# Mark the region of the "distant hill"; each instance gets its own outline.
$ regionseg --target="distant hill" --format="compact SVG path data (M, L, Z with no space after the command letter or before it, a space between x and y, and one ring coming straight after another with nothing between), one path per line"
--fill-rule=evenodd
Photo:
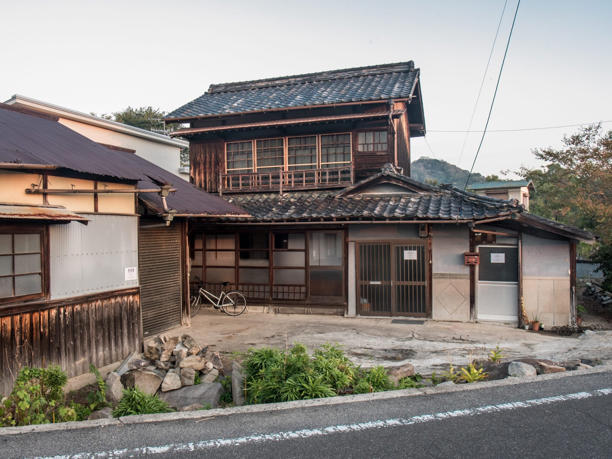
M445 161L426 157L422 157L411 163L411 177L416 180L423 182L439 184L452 184L457 187L463 188L469 172ZM473 173L470 179L470 183L480 183L486 181L486 177L478 173Z

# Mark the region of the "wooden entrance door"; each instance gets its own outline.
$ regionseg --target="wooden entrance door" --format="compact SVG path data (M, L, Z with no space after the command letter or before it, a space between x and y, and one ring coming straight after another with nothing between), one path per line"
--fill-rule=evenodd
M394 242L370 242L357 244L357 297L359 314L366 315L414 316L429 316L428 262L428 253L426 243L422 241L407 241L398 243Z

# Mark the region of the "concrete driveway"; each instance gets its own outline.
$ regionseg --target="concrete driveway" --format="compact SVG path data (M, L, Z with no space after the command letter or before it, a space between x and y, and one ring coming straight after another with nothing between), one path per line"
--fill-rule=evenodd
M475 358L486 358L490 350L499 345L505 357L534 357L555 360L565 360L577 358L612 360L612 331L589 332L579 337L564 337L516 329L501 325L478 323L439 322L428 320L409 323L395 321L389 318L348 318L336 316L283 314L248 312L238 317L230 317L216 311L204 310L192 319L192 326L170 330L167 335L191 334L201 345L207 345L228 357L233 353L246 351L250 348L267 346L283 348L297 342L304 344L310 350L326 343L338 343L354 362L365 367L374 365L393 366L408 362L414 365L417 372L425 374L447 370L450 362L456 365L464 365Z

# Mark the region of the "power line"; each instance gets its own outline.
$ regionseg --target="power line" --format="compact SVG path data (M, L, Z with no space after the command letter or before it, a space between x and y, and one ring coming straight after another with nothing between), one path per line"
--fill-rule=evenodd
M502 62L500 68L494 92L489 111L485 125L479 145L477 150L469 173L465 183L464 190L466 189L481 148L484 140L494 105L504 67L516 20L517 15L519 8L521 0L518 0L512 23L507 42Z
M423 138L427 147L434 158L437 158L437 156L434 152L429 143L427 139L427 136L424 136Z
M485 81L493 54L500 29L504 15L508 0L505 0L498 24L488 59L482 78L475 103L473 109L466 134L464 137L463 143L460 152L458 163L460 163L466 146L469 135L479 102Z
M603 124L612 123L612 120L602 120L604 121L599 121L579 123L571 124L550 126L538 127L521 128L507 129L503 129L487 130L488 133L499 132L512 132L529 131L546 130L563 128L584 126L594 124ZM481 130L437 130L427 129L428 133L434 132L439 133L481 133L485 131Z

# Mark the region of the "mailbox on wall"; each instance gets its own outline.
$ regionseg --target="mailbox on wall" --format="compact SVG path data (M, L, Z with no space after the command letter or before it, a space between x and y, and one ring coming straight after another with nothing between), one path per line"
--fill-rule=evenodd
M479 253L477 252L465 252L464 255L464 264L468 266L474 265L474 266L479 264Z

